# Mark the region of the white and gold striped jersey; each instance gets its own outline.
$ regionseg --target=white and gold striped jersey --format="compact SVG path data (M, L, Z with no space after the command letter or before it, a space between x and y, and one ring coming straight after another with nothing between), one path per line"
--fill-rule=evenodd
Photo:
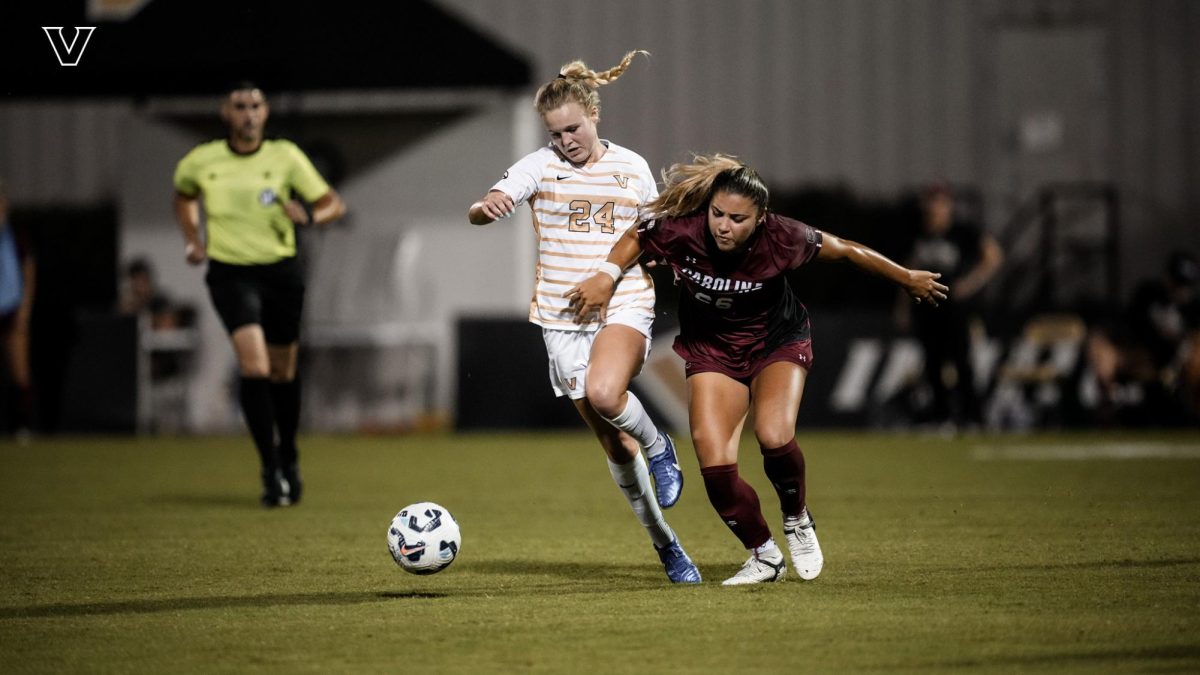
M637 153L608 141L602 141L608 149L599 160L582 167L573 166L548 145L524 157L506 171L503 178L490 189L506 193L517 206L528 201L539 248L536 283L529 314L530 322L549 329L595 331L601 327L596 315L578 325L563 293L594 274L618 239L637 222L640 208L657 196L657 188L647 162ZM610 315L620 311L644 312L653 319L655 297L652 280L640 265L633 265L621 278L609 306Z

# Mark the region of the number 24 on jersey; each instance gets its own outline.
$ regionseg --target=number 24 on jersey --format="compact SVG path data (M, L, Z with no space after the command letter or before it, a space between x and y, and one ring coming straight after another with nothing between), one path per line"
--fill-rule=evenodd
M610 201L605 203L593 212L594 204L588 200L579 199L570 201L569 232L590 232L593 222L600 226L600 232L604 234L615 234L614 217L615 202Z

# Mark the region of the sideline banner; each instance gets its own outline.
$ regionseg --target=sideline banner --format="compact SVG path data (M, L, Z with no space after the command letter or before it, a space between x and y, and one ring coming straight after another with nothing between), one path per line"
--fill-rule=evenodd
M910 428L930 397L920 378L924 358L920 345L912 336L898 332L886 311L819 307L812 310L814 364L809 374L798 419L798 428ZM1073 426L1089 423L1096 404L1096 390L1083 356L1085 331L1077 316L1032 317L1019 335L1006 339L986 336L981 329L972 341L975 386L983 402L985 422L989 429L1021 430L1047 426ZM547 380L544 346L537 328L520 319L463 318L458 325L458 364L456 420L457 429L490 428L574 427L580 423L570 405L554 399ZM675 332L657 332L651 354L632 386L660 422L676 434L687 433L686 385L682 363L671 347Z

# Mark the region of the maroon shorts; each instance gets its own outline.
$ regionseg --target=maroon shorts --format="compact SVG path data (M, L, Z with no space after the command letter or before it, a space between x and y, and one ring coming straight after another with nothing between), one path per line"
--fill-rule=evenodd
M782 361L797 364L806 370L810 369L813 362L812 343L810 339L786 343L771 351L758 355L748 363L736 368L723 363L702 352L689 349L677 341L673 349L685 360L685 373L688 378L696 373L715 372L723 374L748 386L757 375L770 364Z

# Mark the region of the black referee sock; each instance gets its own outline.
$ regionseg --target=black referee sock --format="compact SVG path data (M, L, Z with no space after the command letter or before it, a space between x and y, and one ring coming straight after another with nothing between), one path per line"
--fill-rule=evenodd
M279 460L274 440L275 426L270 381L266 378L243 377L240 380L240 388L239 397L243 415L261 459L264 474L279 469Z
M298 461L298 453L296 443L300 414L300 383L298 379L285 382L272 382L270 386L274 414L275 424L278 430L278 451L281 467L286 469Z

